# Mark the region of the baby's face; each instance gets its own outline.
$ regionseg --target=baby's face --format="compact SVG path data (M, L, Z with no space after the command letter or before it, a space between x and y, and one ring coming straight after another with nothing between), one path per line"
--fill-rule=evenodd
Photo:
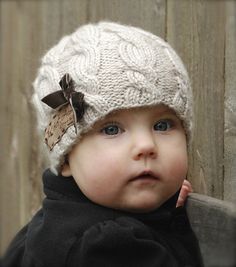
M175 193L180 187L187 174L187 160L186 137L181 122L177 117L173 111L164 106L156 106L158 107L132 109L119 111L113 114L108 115L104 120L97 122L92 130L86 134L70 153L68 158L69 164L63 166L62 175L67 176L72 175L83 193L92 201L101 205L112 208L135 212L147 212L159 207Z

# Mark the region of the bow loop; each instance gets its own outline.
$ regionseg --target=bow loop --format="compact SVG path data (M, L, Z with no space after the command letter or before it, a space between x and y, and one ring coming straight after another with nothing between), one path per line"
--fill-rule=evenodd
M62 78L59 83L60 87L61 85L61 90L59 90L48 95L41 99L41 101L48 105L50 107L54 109L60 108L62 106L68 104L70 105L73 113L74 120L74 124L76 135L77 133L77 129L76 125L79 120L81 120L84 114L86 106L87 106L85 102L84 101L84 94L80 92L76 92L74 88L75 88L75 83L71 76L67 73L62 77Z
M69 100L72 96L72 92L73 93L75 92L74 87L75 87L74 82L70 75L67 72L62 78L59 83L60 87L61 85L62 91L66 100L69 101Z
M71 98L72 104L73 108L74 106L74 110L76 114L76 116L78 121L81 120L84 114L86 106L86 104L84 100L84 94L80 92L76 92L74 93L73 93Z

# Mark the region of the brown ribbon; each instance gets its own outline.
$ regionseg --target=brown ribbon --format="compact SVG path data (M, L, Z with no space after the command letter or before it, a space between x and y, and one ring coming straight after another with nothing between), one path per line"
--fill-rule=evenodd
M55 145L55 144L59 142L66 131L73 124L75 128L75 132L77 135L77 122L82 119L84 113L87 106L84 100L84 94L80 92L76 92L74 89L75 85L74 81L67 72L62 78L59 83L62 89L47 95L47 96L40 100L49 106L54 109L59 109L56 113L52 118L48 126L45 130L45 141L51 151Z

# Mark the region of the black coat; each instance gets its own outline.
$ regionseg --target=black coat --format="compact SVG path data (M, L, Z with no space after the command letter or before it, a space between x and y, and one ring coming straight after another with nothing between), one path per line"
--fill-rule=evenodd
M43 202L42 209L38 211L29 224L24 227L17 235L11 244L3 260L4 267L97 267L167 267L202 266L198 243L191 229L184 207L175 208L177 194L166 202L163 206L151 213L141 214L131 213L109 209L93 203L84 196L72 178L67 178L60 176L56 176L48 170L43 174L44 190L46 197Z

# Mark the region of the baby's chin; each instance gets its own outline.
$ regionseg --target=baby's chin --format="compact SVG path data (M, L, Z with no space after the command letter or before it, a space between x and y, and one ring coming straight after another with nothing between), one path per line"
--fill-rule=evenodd
M127 204L120 207L118 207L118 209L133 213L148 213L153 211L159 208L165 201L158 202L154 201L146 201L148 200L137 203L133 203L128 205L128 202Z

